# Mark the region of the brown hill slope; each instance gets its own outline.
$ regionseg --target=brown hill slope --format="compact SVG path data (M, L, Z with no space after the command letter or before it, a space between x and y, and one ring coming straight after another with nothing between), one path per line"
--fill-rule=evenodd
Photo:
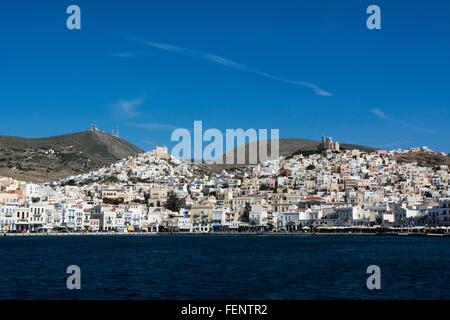
M395 158L399 163L416 163L421 166L432 167L440 165L445 165L450 166L450 155L444 155L437 153L431 153L419 151L417 152L409 152L396 155Z
M0 175L30 182L45 182L58 179L75 174L88 172L130 156L143 152L141 149L121 139L99 131L89 131L46 138L35 139L4 136L0 136Z
M279 155L282 156L287 157L303 152L313 151L317 151L319 146L321 142L313 140L299 139L279 139ZM258 143L256 142L240 146L231 152L225 155L223 159L228 155L230 156L234 151L235 164L237 161L237 156L238 152L246 153L245 154L246 163L248 163L251 158L255 159L259 162L264 161L271 159L270 148L271 143L266 141L268 152L268 157L261 160L257 153L259 152ZM357 149L365 151L371 151L376 150L373 148L351 144L341 144L341 150Z

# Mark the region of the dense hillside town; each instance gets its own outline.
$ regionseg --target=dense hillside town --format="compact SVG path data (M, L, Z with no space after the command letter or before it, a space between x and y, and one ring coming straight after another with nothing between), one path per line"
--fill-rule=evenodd
M407 150L366 152L358 150L339 150L339 144L327 142L316 151L272 160L258 165L226 170L219 173L208 172L189 162L171 157L167 149L159 147L152 151L128 158L93 172L45 184L26 183L9 178L0 178L0 230L4 233L41 233L154 232L212 233L217 232L299 232L356 231L384 228L399 228L411 230L443 229L448 233L450 222L449 166L422 167L415 163L398 163L395 159L398 154L416 151L434 153L426 148Z

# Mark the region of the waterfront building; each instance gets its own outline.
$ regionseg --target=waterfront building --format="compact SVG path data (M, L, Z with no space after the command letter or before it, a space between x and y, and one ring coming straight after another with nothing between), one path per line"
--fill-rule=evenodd
M196 173L193 166L187 162L170 157L163 148L122 160L93 172L68 178L50 185L26 183L0 177L0 226L2 232L40 232L44 231L93 232L214 232L248 230L300 231L305 227L335 228L368 227L393 227L426 226L430 228L450 226L450 194L448 166L423 167L415 163L398 163L395 159L402 151L365 152L358 150L340 150L338 143L326 138L323 142L324 152L267 161L256 166L211 173L206 172Z

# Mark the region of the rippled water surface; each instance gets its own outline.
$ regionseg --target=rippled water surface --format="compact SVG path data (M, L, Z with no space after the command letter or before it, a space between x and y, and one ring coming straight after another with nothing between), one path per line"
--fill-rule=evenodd
M450 299L450 238L440 238L340 236L175 236L26 237L0 237L0 299L234 299L403 299ZM369 265L379 265L382 271L382 290L377 292L368 291L366 285L367 275L366 270ZM66 270L69 265L77 265L81 267L82 287L81 291L69 291L66 287Z

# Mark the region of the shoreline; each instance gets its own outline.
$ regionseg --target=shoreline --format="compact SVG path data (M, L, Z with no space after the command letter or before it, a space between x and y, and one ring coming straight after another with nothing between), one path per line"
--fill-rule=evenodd
M184 233L180 232L174 233L158 233L142 232L125 233L116 232L114 233L108 232L86 233L80 232L75 232L71 233L26 233L22 234L14 233L6 233L0 234L0 238L14 237L18 238L47 237L116 237L120 236L135 237L178 236L190 236L194 237L203 236L250 236L283 237L289 236L294 237L333 236L374 236L381 237L385 236L400 237L450 237L450 234L434 233L404 233L398 232L382 233L360 232L349 233L335 232L301 233L277 232L265 232L261 233L249 232L222 233L218 232L214 233Z

